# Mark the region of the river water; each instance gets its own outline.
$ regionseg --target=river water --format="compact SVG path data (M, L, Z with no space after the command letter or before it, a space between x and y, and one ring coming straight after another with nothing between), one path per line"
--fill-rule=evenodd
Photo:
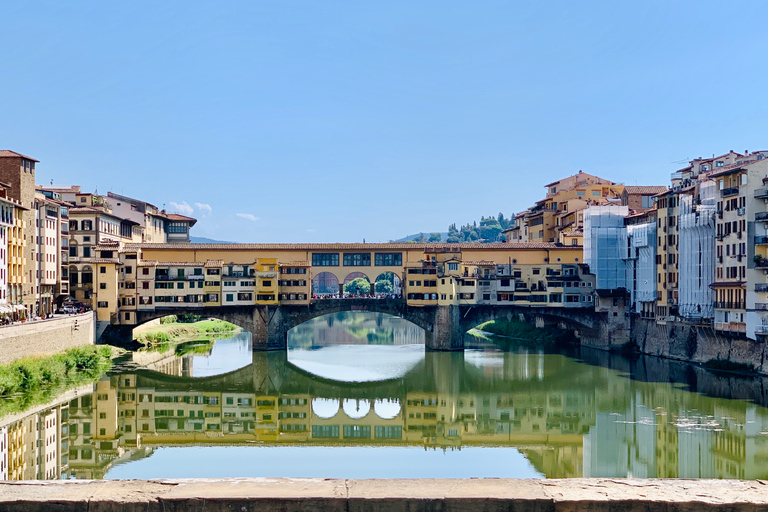
M464 353L425 353L421 329L398 318L369 313L342 313L316 319L290 331L288 352L253 353L248 332L213 343L190 343L166 353L140 352L121 358L113 371L94 384L69 391L53 401L0 419L0 479L247 477L436 478L487 477L536 478L594 477L768 478L768 412L765 380L713 373L694 366L653 358L628 359L584 349L549 354L518 340L468 335Z

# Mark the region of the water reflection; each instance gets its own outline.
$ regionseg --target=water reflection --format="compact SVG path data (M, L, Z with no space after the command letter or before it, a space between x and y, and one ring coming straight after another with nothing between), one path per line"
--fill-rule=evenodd
M751 396L761 404L766 402L757 395L767 388L764 379L739 379L716 375L697 368L657 359L627 360L587 351L576 354L579 358L487 344L462 353L427 353L398 379L354 383L318 378L288 362L286 353L251 353L249 365L220 375L191 378L180 365L159 365L155 370L124 369L90 387L72 391L53 404L0 420L5 478L14 479L179 476L241 476L484 476L768 478L768 410L759 404L733 397Z
M424 359L424 331L419 327L401 318L379 313L359 312L341 312L316 318L291 330L288 337L288 362L305 371L320 378L348 382L367 382L402 378Z

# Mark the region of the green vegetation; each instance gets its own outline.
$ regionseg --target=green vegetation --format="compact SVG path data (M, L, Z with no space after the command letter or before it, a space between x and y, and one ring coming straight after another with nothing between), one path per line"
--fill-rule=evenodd
M349 282L344 285L344 292L353 295L365 295L370 293L371 286L367 279L362 277L358 277Z
M210 341L200 342L195 341L182 343L176 346L174 351L176 356L182 357L188 355L207 355L211 353L214 345L214 340L208 340Z
M111 359L113 355L111 347L90 345L71 349L63 353L50 356L22 358L12 363L0 366L0 417L13 413L22 411L32 406L48 402L68 389L97 380L112 367Z
M221 338L223 334L234 334L243 329L224 320L211 319L188 323L163 323L142 329L134 333L135 339L139 342L150 346L153 351L165 352L177 344L189 341L209 341Z
M514 225L514 219L504 217L503 213L499 213L497 217L490 216L481 218L479 225L476 221L471 224L462 225L458 230L455 224L449 225L447 243L458 243L471 242L490 243L504 241L504 236L502 231Z
M498 319L478 325L475 329L493 334L530 342L534 342L536 345L545 346L551 346L569 344L575 342L575 337L571 331L555 327L547 327L539 328L532 324L518 320Z

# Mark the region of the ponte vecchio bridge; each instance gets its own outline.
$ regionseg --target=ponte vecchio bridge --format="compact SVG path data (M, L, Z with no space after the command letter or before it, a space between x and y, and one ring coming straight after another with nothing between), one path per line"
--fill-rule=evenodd
M166 315L195 314L227 320L253 333L254 350L285 349L288 330L312 318L341 311L372 311L399 316L425 329L427 348L435 350L463 350L463 332L487 320L514 317L541 325L570 326L582 336L615 338L617 346L626 342L620 327L608 321L606 312L595 311L594 277L582 260L582 248L551 243L435 244L400 243L378 244L128 244L102 243L96 247L93 306L97 313L99 337L105 340L128 341L134 327ZM359 277L371 284L371 293L345 297L344 285ZM377 294L374 282L387 281Z

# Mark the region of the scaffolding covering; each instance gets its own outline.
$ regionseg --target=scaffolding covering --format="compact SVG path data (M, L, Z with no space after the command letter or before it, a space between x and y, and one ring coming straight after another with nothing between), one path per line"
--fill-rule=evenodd
M700 183L698 201L693 195L681 195L680 199L678 265L679 277L678 287L679 313L682 317L689 319L714 319L714 292L709 286L714 282L715 256L715 225L714 216L716 208L717 189L714 181L705 181Z
M626 229L624 225L624 219L629 213L628 206L592 206L585 210L584 219L584 258L596 278L596 290L614 290L627 287L626 279L625 260L627 252L626 237Z
M627 226L628 247L627 268L627 276L626 280L636 312L642 312L642 302L656 302L656 222L651 222L642 224Z

